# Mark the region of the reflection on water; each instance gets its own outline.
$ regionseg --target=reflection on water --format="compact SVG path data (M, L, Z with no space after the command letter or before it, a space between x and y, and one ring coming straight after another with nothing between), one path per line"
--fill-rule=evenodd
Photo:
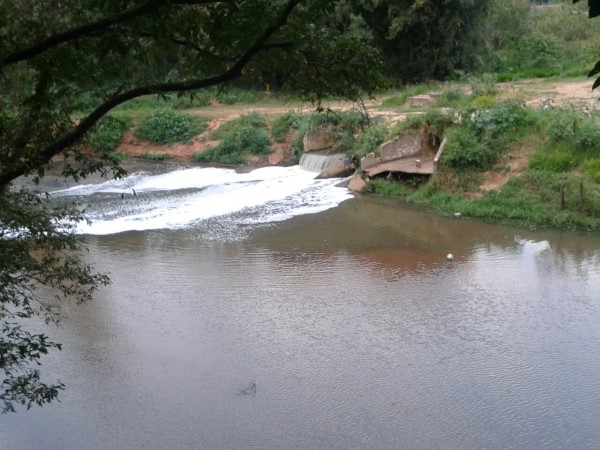
M89 238L90 259L101 269L110 271L114 284L88 306L65 305L69 320L52 334L66 346L44 366L46 375L61 379L68 386L61 403L0 419L0 439L9 449L78 448L375 448L586 448L600 445L600 365L597 355L600 342L600 240L597 236L523 231L461 219L447 219L395 202L373 199L355 199L320 214L296 217L286 222L247 229L239 221L228 230L245 230L243 239L216 239L210 220L188 230L126 233ZM457 256L454 262L445 261L447 252Z

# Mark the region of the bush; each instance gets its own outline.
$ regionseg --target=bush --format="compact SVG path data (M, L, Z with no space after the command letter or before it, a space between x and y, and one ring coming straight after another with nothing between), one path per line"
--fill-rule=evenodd
M530 126L534 125L536 121L536 113L531 109L524 106L519 102L512 100L506 100L492 105L489 109L483 110L472 109L466 111L464 123L470 127L480 139L496 139L501 136L505 139L511 140L522 136Z
M447 144L443 157L444 164L454 168L473 168L488 169L497 161L498 157L488 146L480 142L472 129L463 127L454 127L446 131Z
M94 151L105 153L113 151L118 145L122 137L124 132L129 126L129 119L119 118L112 115L107 115L99 121L93 132L90 135L89 141L91 146Z
M206 162L213 161L225 164L242 164L245 160L245 154L249 152L255 155L269 153L271 150L269 146L270 142L265 129L265 120L255 112L226 123L213 133L213 137L220 138L221 142L219 145L203 153L195 155L193 159Z
M547 135L553 141L568 144L577 149L584 150L595 149L600 148L600 129L591 116L589 116L573 109L553 109L544 113L544 129Z
M141 122L135 130L135 134L138 138L159 144L166 144L176 142L183 142L188 140L203 130L206 125L204 121L198 118L193 122L187 114L180 113L170 109L160 109L155 111Z
M227 136L233 133L236 133L238 129L246 127L262 128L266 127L265 120L257 113L254 112L249 114L243 115L235 119L225 123L211 133L211 137L214 139L223 139Z
M384 124L375 124L366 128L359 138L354 150L355 157L359 160L367 154L378 150L379 145L385 141L387 137L387 126Z
M271 125L271 131L273 139L277 142L284 142L287 135L293 128L298 128L299 116L291 111L285 112L285 114L274 119Z

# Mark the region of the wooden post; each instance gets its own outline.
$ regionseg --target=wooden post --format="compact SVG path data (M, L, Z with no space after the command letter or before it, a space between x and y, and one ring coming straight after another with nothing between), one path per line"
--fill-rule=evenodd
M561 183L559 186L560 192L560 209L563 210L564 210L565 206L565 196L564 187Z
M579 188L580 200L581 208L583 208L584 204L584 188L583 181L580 181Z

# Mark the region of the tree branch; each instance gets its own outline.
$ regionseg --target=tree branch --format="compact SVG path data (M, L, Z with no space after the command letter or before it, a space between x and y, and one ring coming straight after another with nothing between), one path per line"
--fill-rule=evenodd
M164 83L132 89L114 96L106 101L81 121L72 131L61 137L41 151L39 155L4 172L0 173L0 186L4 186L33 167L38 167L48 163L52 158L71 146L81 139L101 118L118 105L135 98L147 95L185 91L205 88L230 81L241 76L244 68L258 52L264 49L268 41L279 29L285 25L291 13L302 0L288 0L271 25L264 30L234 65L220 74L207 78L168 83Z
M125 22L144 15L167 5L196 5L216 3L233 2L237 0L148 0L145 2L124 11L113 17L107 17L91 23L69 29L69 30L52 35L45 39L27 48L12 53L4 57L0 66L7 66L25 60L30 59L64 43L97 33L105 30L117 24Z

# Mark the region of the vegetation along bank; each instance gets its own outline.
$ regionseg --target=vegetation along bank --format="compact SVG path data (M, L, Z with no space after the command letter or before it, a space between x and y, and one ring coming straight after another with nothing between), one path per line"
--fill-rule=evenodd
M163 100L145 99L133 102L105 118L90 137L89 146L96 151L111 151L115 159L132 158L224 165L296 164L303 152L303 137L314 130L325 130L334 137L329 147L330 153L345 153L353 160L359 176L366 181L363 193L401 197L411 202L429 206L444 214L476 218L531 228L541 227L594 231L600 229L600 129L597 124L596 99L588 80L526 80L510 83L496 83L488 75L463 82L430 83L393 91L365 103L367 115L345 103L327 103L323 112L315 113L307 104L302 108L294 98L267 93L231 90L226 94L215 94L200 106L174 98ZM370 178L360 170L360 160L370 152L378 156L380 144L410 131L417 132L431 148L437 149L444 138L448 141L434 176L387 171Z

